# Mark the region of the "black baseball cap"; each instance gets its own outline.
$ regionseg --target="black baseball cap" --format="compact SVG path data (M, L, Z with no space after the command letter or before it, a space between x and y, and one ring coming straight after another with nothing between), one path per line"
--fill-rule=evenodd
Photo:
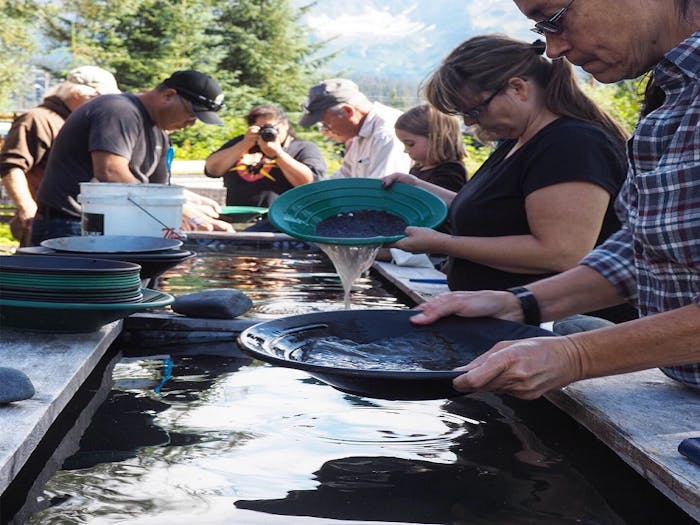
M192 103L193 110L197 118L206 124L225 125L216 112L222 109L224 95L222 90L217 81L210 76L194 70L183 70L175 72L167 79L162 84L175 90L178 94Z

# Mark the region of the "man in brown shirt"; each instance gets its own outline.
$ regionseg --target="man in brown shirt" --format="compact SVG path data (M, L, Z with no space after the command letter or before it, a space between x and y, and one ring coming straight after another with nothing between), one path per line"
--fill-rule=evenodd
M67 79L49 92L40 105L22 114L15 119L0 151L0 175L4 189L16 205L17 211L11 223L11 230L14 237L19 240L21 246L29 246L29 235L32 221L37 211L36 194L42 179L49 152L58 133L68 115L86 101L99 95L120 92L113 75L107 71L95 66L83 66L70 71Z

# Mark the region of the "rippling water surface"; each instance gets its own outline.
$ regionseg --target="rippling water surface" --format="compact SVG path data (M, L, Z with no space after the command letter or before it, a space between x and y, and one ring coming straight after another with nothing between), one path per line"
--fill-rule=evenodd
M296 251L292 252L281 250L262 252L249 248L242 247L223 251L199 251L198 257L185 262L164 274L160 281L160 290L178 295L211 288L235 288L248 294L254 300L254 308L245 316L275 318L283 315L345 309L343 285L333 265L325 254L319 250ZM387 290L386 285L370 274L366 273L354 281L350 294L351 306L367 308L408 308L396 296L395 291Z
M462 398L452 401L381 401L343 394L297 371L269 366L242 359L202 356L175 358L169 380L162 382L166 366L164 359L125 358L114 368L114 388L83 437L80 449L48 483L44 495L53 505L32 517L33 524L97 523L166 524L399 523L536 523L551 524L584 523L621 523L599 495L561 456L543 446L496 397L483 399Z

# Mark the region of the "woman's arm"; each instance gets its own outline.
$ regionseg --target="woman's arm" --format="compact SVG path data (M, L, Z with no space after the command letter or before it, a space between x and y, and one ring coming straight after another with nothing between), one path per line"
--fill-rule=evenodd
M446 203L448 207L449 207L457 193L445 188L420 179L417 177L410 174L396 172L381 178L382 187L387 188L391 186L394 182L400 182L427 190L435 195Z
M567 182L544 187L528 195L525 201L528 225L532 233L528 235L515 235L495 237L481 237L448 235L421 228L407 228L408 237L394 243L393 247L413 252L443 253L458 258L468 260L504 271L533 274L565 271L573 267L595 246L610 198L609 192L594 184L585 182Z
M542 321L551 321L579 313L588 312L623 303L624 299L618 289L599 273L586 266L577 266L569 271L526 285L528 289L534 294L538 304ZM525 322L521 305L515 295L506 291L487 291L465 291L449 292L433 298L415 308L420 311L411 320L417 324L429 324L440 318L450 315L469 317L489 316L519 322Z
M209 155L205 163L205 173L211 177L221 177L241 159L257 142L259 130L259 126L252 126L247 129L246 133L241 140L233 144L229 147L221 149Z
M314 178L314 174L311 168L288 153L279 142L265 142L261 140L259 144L262 152L270 158L276 159L277 165L292 186L297 186L313 182Z

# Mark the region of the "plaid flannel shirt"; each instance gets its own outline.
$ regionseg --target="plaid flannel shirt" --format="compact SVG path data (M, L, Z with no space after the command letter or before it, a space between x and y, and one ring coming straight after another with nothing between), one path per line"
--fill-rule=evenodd
M629 169L627 179L615 203L623 223L623 228L581 261L600 273L646 316L675 309L694 303L700 306L700 30L667 53L664 58L654 69L654 79L666 94L665 104L640 120L633 136L628 143ZM692 365L661 368L668 376L700 389L700 363Z

